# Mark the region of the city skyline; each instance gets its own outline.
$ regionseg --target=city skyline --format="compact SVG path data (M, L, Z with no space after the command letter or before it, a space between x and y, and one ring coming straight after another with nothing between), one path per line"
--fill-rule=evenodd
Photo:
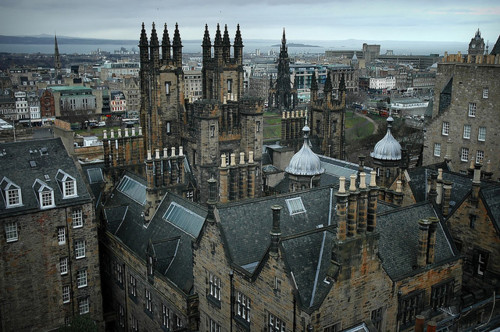
M234 31L237 24L241 26L244 39L277 39L281 34L282 28L286 28L288 40L340 40L353 39L376 40L440 41L468 41L479 28L484 39L493 47L500 30L500 6L495 0L487 0L476 3L465 1L443 1L436 3L427 0L403 4L394 0L371 2L363 0L346 3L335 0L325 0L304 4L296 0L271 2L264 0L249 2L222 0L206 3L195 0L165 3L150 0L138 1L114 1L100 2L93 0L82 2L46 0L34 2L26 0L5 0L0 5L0 18L3 23L2 35L28 35L53 34L87 38L118 39L138 39L140 25L143 21L149 31L154 21L160 30L166 22L172 32L178 22L182 38L188 40L201 39L205 23L215 33L216 23L227 24L230 31Z

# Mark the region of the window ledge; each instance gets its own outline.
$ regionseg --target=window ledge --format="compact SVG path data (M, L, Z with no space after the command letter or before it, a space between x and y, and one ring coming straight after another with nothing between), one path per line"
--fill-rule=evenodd
M220 309L221 307L221 301L217 299L211 295L208 295L206 296L209 303L215 306Z
M250 322L247 321L243 318L240 316L236 315L235 314L234 319L238 324L239 325L244 329L248 331L250 331Z

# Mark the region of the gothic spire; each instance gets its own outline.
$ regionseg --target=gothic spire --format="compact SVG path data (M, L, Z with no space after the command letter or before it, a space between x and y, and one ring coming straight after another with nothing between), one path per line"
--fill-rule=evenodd
M159 43L157 33L155 28L155 24L153 21L152 28L150 42L150 46L159 46Z
M227 27L227 23L225 26L223 37L223 43L224 47L230 47L230 40Z
M318 85L315 72L313 71L311 79L311 90L318 90Z
M178 28L178 23L176 23L175 26L175 28L173 40L173 46L176 47L182 47L181 39L180 34Z
M57 38L55 34L55 43L54 60L55 60L54 67L56 71L56 74L58 74L58 72L61 68L60 56L59 52Z
M208 28L208 27L207 23L205 26L204 39L203 37L202 47L211 47L211 43L210 36Z
M231 48L229 36L227 28L227 23L225 26L223 37L223 59L224 57L225 61L228 61L230 57L230 46Z
M243 47L243 44L240 29L240 27L238 23L236 33L234 41L234 46Z
M281 44L282 48L285 48L286 46L286 41L285 28L283 28L282 44L282 46Z
M169 35L167 27L167 23L166 25L165 23L164 28L162 40L162 58L163 60L167 60L170 59L170 51L171 47Z
M345 76L346 75L342 74L341 77L339 84L339 90L340 92L345 91L346 91Z
M222 40L220 28L219 24L217 24L216 37L215 35L214 45L215 47L219 47L222 46Z
M140 42L139 46L147 47L148 45L148 41L145 29L144 21L142 24L141 36L140 37Z
M324 92L326 96L327 92L331 93L333 90L332 84L330 71L327 71L327 75L324 87Z

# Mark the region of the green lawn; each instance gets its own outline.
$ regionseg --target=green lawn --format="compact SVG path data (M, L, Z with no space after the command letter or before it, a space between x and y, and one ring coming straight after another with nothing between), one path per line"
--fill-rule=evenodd
M278 140L281 136L281 126L280 126L274 125L276 126L265 126L264 129L264 139L273 139L278 138Z

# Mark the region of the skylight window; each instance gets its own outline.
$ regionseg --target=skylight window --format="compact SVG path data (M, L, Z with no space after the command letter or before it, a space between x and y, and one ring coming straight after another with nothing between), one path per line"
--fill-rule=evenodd
M92 169L88 169L87 172L90 183L91 184L104 182L104 181L101 168L90 168Z
M143 205L146 203L146 186L131 178L127 176L124 176L121 181L117 188L117 190L126 196L140 204Z
M301 197L294 197L296 198L287 199L286 202L287 206L289 210L290 215L301 214L299 213L304 213L306 212L305 208L301 199Z
M203 225L205 218L186 208L174 202L172 202L165 213L163 219L184 231L194 237L197 237Z

